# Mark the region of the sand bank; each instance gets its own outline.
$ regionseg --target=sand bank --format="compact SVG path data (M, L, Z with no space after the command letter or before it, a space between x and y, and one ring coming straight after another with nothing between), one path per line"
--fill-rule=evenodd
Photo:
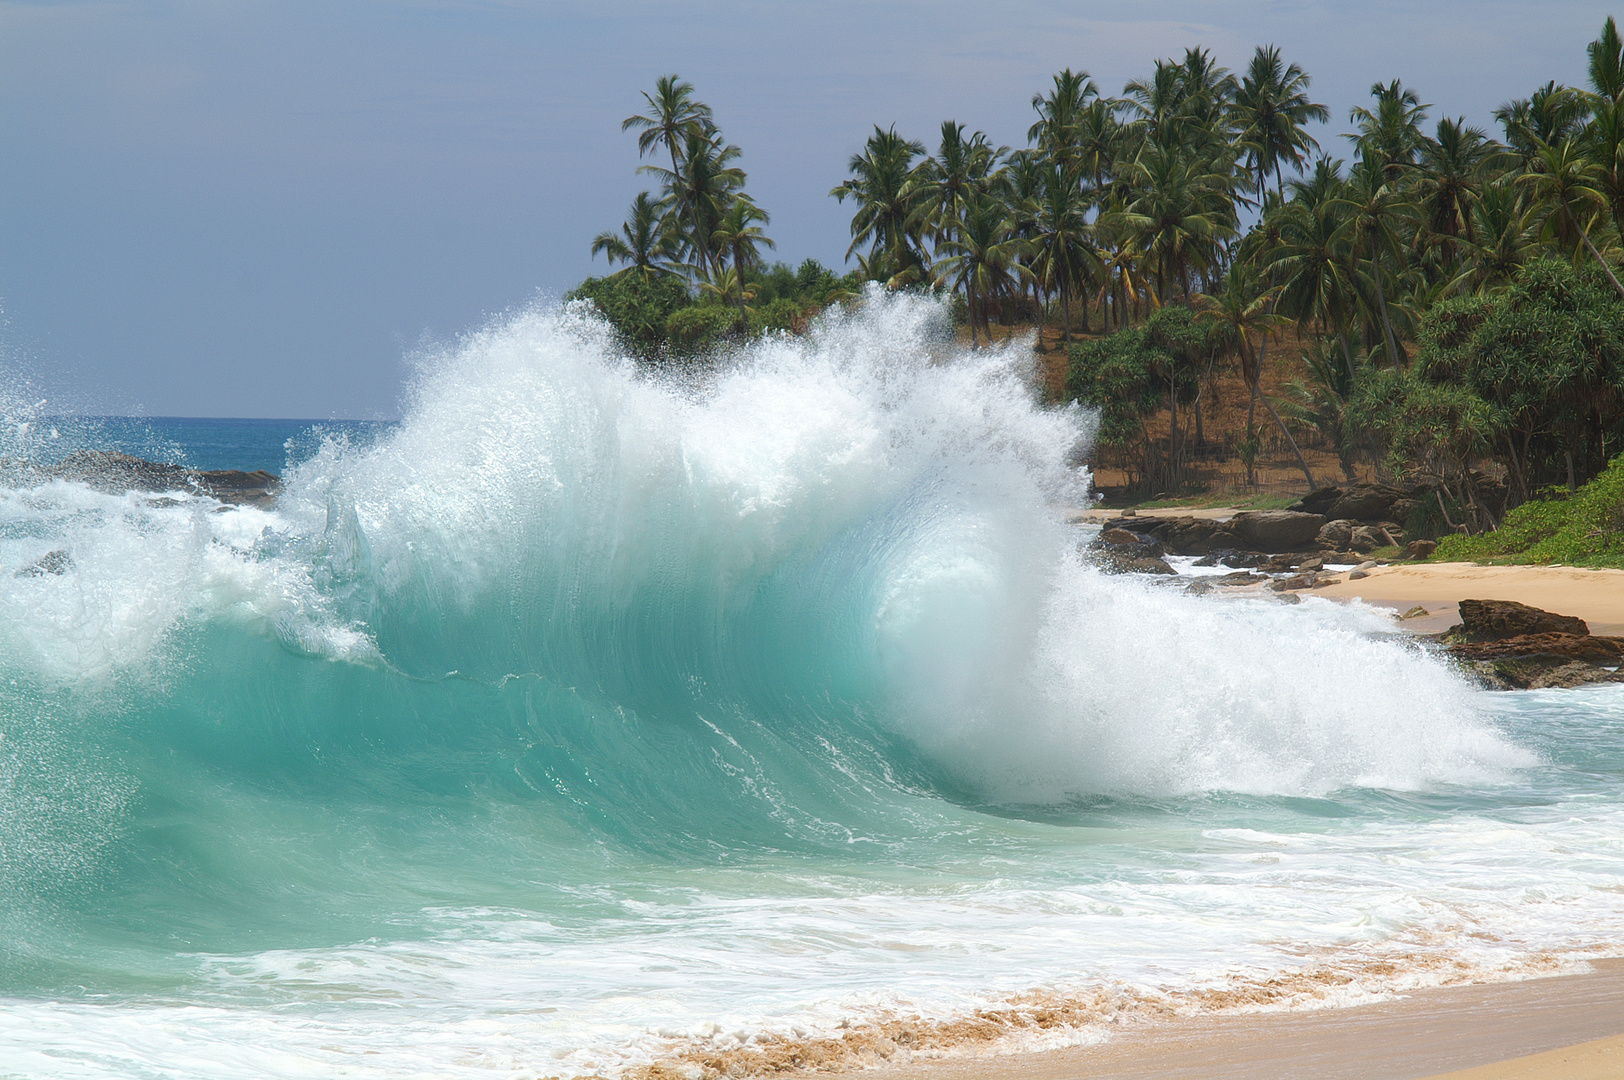
M1440 1075L1427 1080L1617 1080L1624 1075L1624 1036L1617 1036L1470 1069Z
M1452 1080L1600 1080L1624 1075L1624 959L1598 960L1587 973L1514 982L1429 989L1398 1000L1354 1008L1206 1017L1126 1023L1103 1045L1039 1053L952 1058L862 1071L863 1080L1411 1080L1442 1075Z
M1593 634L1624 635L1624 570L1592 569L1558 566L1481 566L1470 562L1380 566L1358 581L1345 580L1314 590L1312 594L1333 598L1359 598L1370 604L1403 612L1420 605L1427 609L1427 616L1404 621L1405 627L1423 633L1441 631L1458 622L1458 601L1469 598L1509 600L1584 619Z

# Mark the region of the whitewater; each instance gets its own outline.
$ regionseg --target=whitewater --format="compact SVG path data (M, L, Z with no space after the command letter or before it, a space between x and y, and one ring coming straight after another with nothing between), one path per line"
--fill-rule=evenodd
M936 301L875 293L810 330L744 346L685 376L638 367L582 306L536 305L419 358L402 422L367 439L312 435L273 507L229 507L191 492L109 494L61 479L0 485L0 1076L36 1078L514 1078L742 1072L797 1058L837 1064L1090 1043L1138 1014L1355 1005L1430 984L1547 975L1624 951L1624 686L1488 695L1362 605L1216 599L1091 569L1067 513L1089 502L1090 413L1040 404L1029 347L964 350ZM0 386L0 459L40 453L38 408ZM65 573L37 572L51 552L67 553Z

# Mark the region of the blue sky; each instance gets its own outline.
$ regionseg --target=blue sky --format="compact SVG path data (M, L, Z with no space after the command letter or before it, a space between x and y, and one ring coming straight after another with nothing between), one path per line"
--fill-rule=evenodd
M1339 154L1348 108L1363 102L1373 81L1400 77L1442 114L1490 126L1492 108L1549 80L1582 84L1586 46L1610 11L1604 3L1345 0L905 2L635 2L122 0L0 1L0 401L23 383L61 409L178 416L385 417L396 415L408 355L606 269L588 257L591 236L618 223L641 188L634 137L618 129L659 75L674 71L693 82L729 138L742 147L752 195L769 211L780 258L842 264L850 214L826 195L875 122L931 143L946 117L1018 146L1031 119L1030 99L1060 67L1086 68L1112 94L1163 58L1199 42L1230 68L1243 67L1256 44L1273 43L1313 76L1313 92L1335 115L1321 141Z

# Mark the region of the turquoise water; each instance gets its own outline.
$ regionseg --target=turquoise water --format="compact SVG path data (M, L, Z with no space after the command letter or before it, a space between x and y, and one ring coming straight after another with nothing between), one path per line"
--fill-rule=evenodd
M1060 1029L1009 1021L1006 1047L1098 1039L1110 1009L1208 1006L1216 986L1277 1006L1345 1004L1430 983L1561 971L1624 945L1624 688L1483 695L1362 608L1211 600L1097 574L1079 562L1064 510L1087 499L1087 415L1037 406L1020 353L959 351L933 303L880 296L802 339L766 342L697 384L641 377L580 312L538 309L494 325L422 365L400 425L370 432L211 428L214 447L295 445L277 507L223 509L200 496L110 496L65 483L0 494L0 1077L520 1077L618 1073L653 1061L835 1037L899 1015L930 1024L1044 1001L1074 1009ZM148 425L200 467L273 467L188 446L185 431ZM12 577L52 549L71 553L69 573Z

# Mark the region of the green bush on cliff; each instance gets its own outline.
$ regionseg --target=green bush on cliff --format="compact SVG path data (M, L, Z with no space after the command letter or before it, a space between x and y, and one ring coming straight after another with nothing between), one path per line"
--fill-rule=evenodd
M1572 494L1555 487L1511 511L1498 531L1474 536L1451 536L1440 541L1435 561L1487 561L1520 564L1553 564L1624 568L1624 455L1619 455L1596 478Z

